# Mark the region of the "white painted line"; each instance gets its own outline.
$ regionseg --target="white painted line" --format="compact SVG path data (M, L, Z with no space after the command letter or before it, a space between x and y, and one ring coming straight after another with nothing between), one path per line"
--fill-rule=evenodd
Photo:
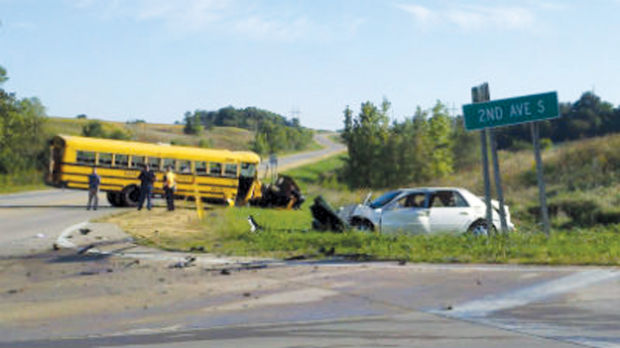
M56 240L56 244L60 247L65 248L76 248L76 245L70 241L67 238L70 234L79 229L82 228L88 224L88 220L83 222L79 223L68 227L61 232L59 236Z
M606 280L615 278L620 276L620 272L613 270L589 270L573 274L560 278L497 296L490 296L455 306L450 310L433 311L436 313L451 317L462 318L460 319L482 318L493 312L526 305L532 302L537 301L552 296L569 292L576 289L581 288Z

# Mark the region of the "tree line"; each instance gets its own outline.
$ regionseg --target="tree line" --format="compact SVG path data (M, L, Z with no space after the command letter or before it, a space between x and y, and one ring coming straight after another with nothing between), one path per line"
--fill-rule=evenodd
M184 133L189 134L198 134L205 129L210 129L215 126L226 127L236 127L250 130L255 132L255 136L251 145L253 150L262 155L279 152L304 149L312 142L313 132L301 126L298 118L289 119L273 112L253 107L239 109L229 106L215 111L197 110L184 113Z
M620 106L615 109L611 103L604 101L592 92L585 92L575 103L560 103L560 118L545 121L540 123L540 137L549 139L554 143L593 137L620 132ZM530 129L528 124L499 128L496 133L499 149L517 150L523 147L525 143L531 142Z
M384 99L379 107L369 101L361 104L359 113L355 116L348 106L344 111L344 129L341 136L348 149L348 158L341 175L344 182L355 188L363 187L382 188L397 187L448 175L458 169L478 165L480 156L480 140L478 132L466 132L464 126L463 116L450 117L445 105L438 101L432 109L424 110L418 107L413 115L401 121L390 121L388 114L391 104ZM604 135L620 131L620 106L614 110L613 104L603 101L591 92L586 92L574 103L564 103L560 105L561 117L541 123L542 144L547 144ZM532 145L529 124L496 128L498 148L509 150L519 150Z
M44 150L47 138L43 129L46 119L45 108L37 98L19 98L13 93L0 89L0 174L13 174L30 170L43 168L46 161ZM6 70L0 66L0 87L8 80Z

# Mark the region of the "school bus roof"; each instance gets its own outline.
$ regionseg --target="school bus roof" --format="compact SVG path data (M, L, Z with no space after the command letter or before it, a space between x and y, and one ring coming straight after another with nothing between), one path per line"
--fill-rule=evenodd
M235 151L216 149L209 149L193 147L177 146L165 144L157 144L129 141L62 135L56 136L63 140L66 146L78 150L133 155L181 159L226 162L241 162L256 163L260 162L260 158L256 153L248 151Z

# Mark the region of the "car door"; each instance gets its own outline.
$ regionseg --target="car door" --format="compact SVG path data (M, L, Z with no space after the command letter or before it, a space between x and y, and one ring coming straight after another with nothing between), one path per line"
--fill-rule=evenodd
M432 233L461 233L466 231L473 218L472 210L464 199L457 191L451 190L434 191L429 194L430 229Z
M407 194L390 203L383 209L381 217L381 232L389 234L401 233L416 234L428 233L430 228L429 217L429 212L427 206L427 195L423 192L416 192Z

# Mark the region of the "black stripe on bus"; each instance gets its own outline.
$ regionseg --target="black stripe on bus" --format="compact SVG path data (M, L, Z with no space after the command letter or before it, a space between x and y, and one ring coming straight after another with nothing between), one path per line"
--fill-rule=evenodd
M199 194L205 194L217 196L221 196L225 197L224 193L220 192L208 191L198 191ZM101 187L106 186L118 187L122 189L123 187L122 185L108 184L102 184L100 187L102 191L111 191L108 189ZM174 193L183 193L188 196L196 195L194 191L178 190ZM88 183L68 180L70 181L64 181L69 184L76 184L82 186L88 186ZM162 194L166 193L162 189L153 189L153 193ZM76 187L81 189L88 190L88 187L83 188L81 187ZM112 191L115 192L121 192L120 191Z
M118 176L104 175L98 174L101 178L116 179L128 180L132 182L134 184L139 184L140 182L135 180L138 180L125 177ZM232 188L237 188L237 186L235 185L208 184L206 183L197 183L198 186L209 186L213 187ZM64 172L61 174L66 175L82 176L87 177L91 174L69 172ZM177 184L189 185L193 185L193 183L186 183L177 181Z

